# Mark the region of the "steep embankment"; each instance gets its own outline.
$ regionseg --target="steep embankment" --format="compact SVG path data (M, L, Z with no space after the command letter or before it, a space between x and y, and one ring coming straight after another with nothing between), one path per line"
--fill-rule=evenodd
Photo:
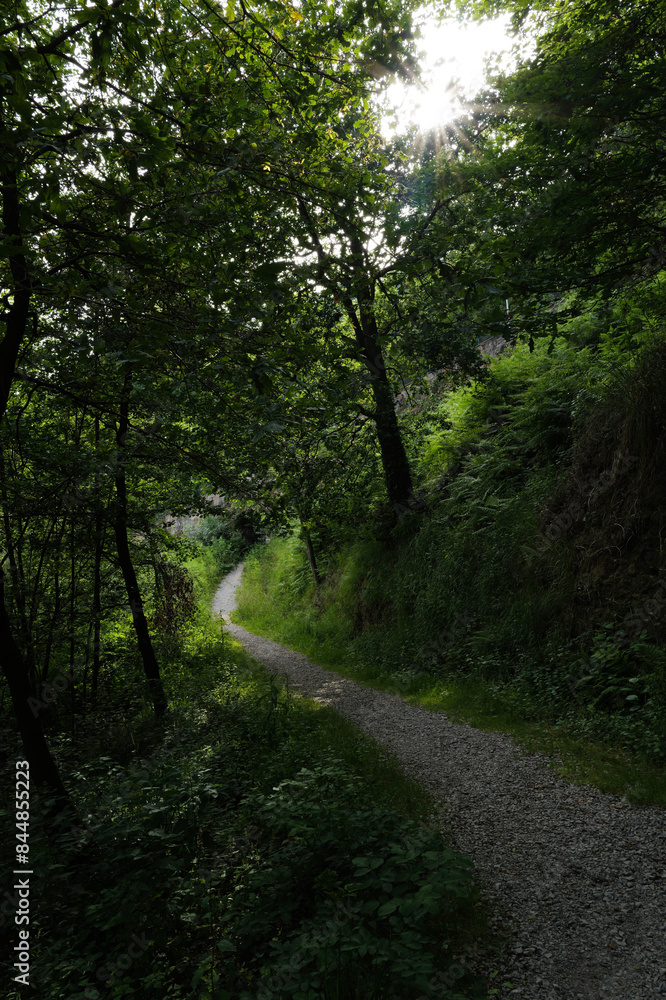
M499 976L515 985L512 995L543 1000L607 1000L652 1000L666 991L666 965L662 937L666 900L666 832L663 809L638 809L617 796L605 795L590 787L571 786L548 769L546 757L521 753L507 736L453 723L444 715L415 707L398 698L361 685L311 663L303 656L229 622L241 573L241 566L224 580L214 599L213 610L227 619L226 629L270 670L285 675L299 690L339 710L396 755L408 772L442 799L442 821L452 832L454 847L471 854L495 914L495 927L508 936ZM478 955L465 958L485 972L497 966L497 956Z
M359 508L356 530L308 529L319 549L323 583L314 587L300 539L278 539L249 563L242 610L246 621L320 659L328 654L365 680L388 679L395 689L417 694L431 687L481 687L500 712L521 723L555 726L560 733L631 756L630 770L644 757L657 767L666 760L666 627L661 538L666 527L666 404L659 387L666 378L666 347L658 340L636 355L608 349L575 351L563 344L553 349L519 350L494 362L487 378L479 384L415 403L414 412L404 414L420 484L420 509L383 536ZM644 780L627 774L624 787L635 786L635 798L649 801L655 790L643 795Z

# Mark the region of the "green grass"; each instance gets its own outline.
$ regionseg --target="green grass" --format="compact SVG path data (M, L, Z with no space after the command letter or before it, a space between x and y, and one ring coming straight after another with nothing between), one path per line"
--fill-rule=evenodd
M528 751L546 754L553 758L550 766L571 782L591 785L640 805L666 805L666 767L651 762L640 754L581 736L577 724L544 720L543 710L526 696L479 675L442 680L427 674L384 670L379 665L361 666L354 654L352 635L346 616L354 598L354 586L347 582L348 589L339 600L321 610L312 601L312 591L302 587L300 595L295 594L288 610L284 598L288 595L289 571L296 567L294 542L280 538L258 557L248 560L238 596L238 605L233 620L255 633L282 643L308 656L315 662L368 686L405 697L410 703L445 713L451 720L467 723L479 729L506 733Z
M407 818L427 822L437 814L437 802L422 785L406 776L396 757L338 712L307 697L295 695L292 708L302 723L303 731L307 731L307 740L303 742L302 751L313 760L332 752L349 773L360 778L372 788L374 801L395 810ZM266 691L266 685L274 684L281 697L286 697L286 689L282 680L269 674L264 666L246 653L239 641L231 640L232 658L246 678L246 693Z
M551 766L566 779L576 784L591 784L602 791L622 796L639 805L666 805L666 768L651 763L640 755L601 743L583 739L575 733L575 726L567 727L565 723L553 724L524 717L527 705L517 706L511 692L502 692L482 678L469 678L445 684L434 684L419 694L408 696L409 701L434 711L441 711L455 721L465 722L482 730L507 733L529 752L545 754L553 758Z
M208 607L220 582L220 571L213 550L209 548L200 547L200 555L185 562L184 566L194 579L195 595L199 607Z

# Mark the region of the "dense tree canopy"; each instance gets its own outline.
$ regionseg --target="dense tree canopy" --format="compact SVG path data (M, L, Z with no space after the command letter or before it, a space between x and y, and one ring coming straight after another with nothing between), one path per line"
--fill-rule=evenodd
M607 296L621 288L645 284L663 270L664 222L663 154L666 20L666 8L662 2L601 2L560 5L518 3L507 5L515 11L515 20L529 23L530 15L539 29L535 54L511 74L498 79L485 107L477 115L488 129L486 157L495 177L483 209L493 218L498 239L489 243L508 288L525 301L536 320L532 328L548 329L553 300L574 288L582 302L599 293Z

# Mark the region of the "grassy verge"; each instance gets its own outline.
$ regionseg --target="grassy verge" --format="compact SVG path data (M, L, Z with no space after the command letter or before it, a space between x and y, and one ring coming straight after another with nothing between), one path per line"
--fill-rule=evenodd
M557 721L544 718L544 709L523 693L478 674L443 679L421 672L382 669L381 663L365 663L356 653L352 623L353 609L359 598L352 579L334 581L326 599L317 598L306 582L297 578L298 560L293 539L278 539L248 560L240 589L234 620L257 634L285 643L317 662L359 682L405 697L411 703L446 713L450 718L483 729L507 733L528 751L544 753L552 757L552 767L571 782L592 784L601 790L623 796L639 805L666 805L666 769L638 753L584 736L580 720Z
M184 566L191 575L194 581L195 598L199 607L203 609L209 607L220 581L220 570L213 549L201 547L199 555L187 561Z

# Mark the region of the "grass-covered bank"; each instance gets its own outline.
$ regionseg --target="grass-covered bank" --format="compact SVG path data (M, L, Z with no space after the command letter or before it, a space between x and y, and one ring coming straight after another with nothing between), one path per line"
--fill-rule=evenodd
M666 802L666 685L659 536L661 530L664 438L663 401L656 390L665 368L663 347L658 341L633 358L614 350L519 350L495 363L488 380L404 417L413 428L414 464L420 469L424 510L401 524L389 539L373 540L370 533L322 554L325 580L315 588L299 538L277 539L248 560L236 619L252 630L275 638L359 679L413 697L474 724L504 730L560 759L563 773L642 803Z
M466 945L488 934L465 856L452 852L430 819L435 805L421 787L405 778L395 760L336 713L290 693L224 636L200 604L196 619L162 648L164 681L173 707L165 723L152 723L139 707L116 712L102 728L52 739L77 811L46 836L40 799L33 795L31 815L31 985L43 1000L116 1000L133 995L148 1000L264 1000L268 998L469 998L488 995L482 981L465 969ZM4 916L0 930L4 956L11 955L17 928ZM10 837L1 847L5 870L12 870ZM13 980L11 965L4 959L7 983ZM20 987L3 995L18 1000Z
M390 669L362 658L364 644L355 641L353 613L348 612L354 589L363 579L353 546L340 558L340 567L328 592L320 592L315 601L310 590L298 600L285 585L285 579L298 565L298 540L281 539L272 541L265 550L254 553L247 561L234 620L256 633L281 642L311 657L314 661L354 679L390 693L401 695L412 703L443 712L456 721L466 722L479 728L509 733L529 750L553 755L555 768L571 781L594 784L603 791L613 792L641 804L666 804L666 774L663 766L628 748L589 738L584 720L560 718L554 706L535 700L509 685L475 672L448 675L445 680L416 669ZM340 587L340 597L336 592L336 582Z

